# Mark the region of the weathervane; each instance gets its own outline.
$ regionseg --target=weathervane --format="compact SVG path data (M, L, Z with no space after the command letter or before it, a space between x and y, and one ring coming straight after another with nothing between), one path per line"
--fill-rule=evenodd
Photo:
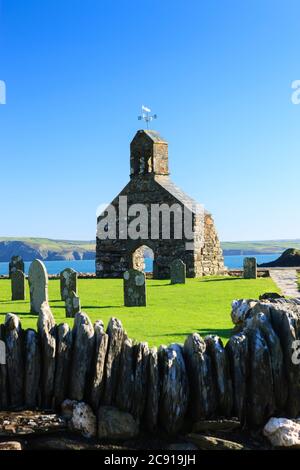
M150 122L155 119L157 119L157 115L156 114L152 115L150 115L151 111L152 110L148 108L143 105L142 106L142 113L139 117L138 115L138 120L143 120L145 121L147 125L147 129L149 129L149 122Z

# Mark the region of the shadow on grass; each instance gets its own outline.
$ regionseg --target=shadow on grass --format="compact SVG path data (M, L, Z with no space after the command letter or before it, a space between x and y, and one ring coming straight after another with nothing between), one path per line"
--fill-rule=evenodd
M118 305L100 306L88 306L82 305L81 308L83 312L86 309L100 309L115 308L119 308L124 306L122 305ZM52 306L50 302L50 308L53 309L64 309L65 307L65 305L57 306Z
M219 278L213 279L205 279L199 281L201 282L210 282L231 281L244 280L244 278L240 277L228 277L230 278L225 278L217 279Z
M191 332L176 332L162 334L152 335L150 336L154 337L163 337L182 336L186 337L188 336L194 332L198 333L203 338L208 335L215 335L228 339L232 336L233 332L233 328L223 329L211 329L205 328L207 329L196 329L195 331Z

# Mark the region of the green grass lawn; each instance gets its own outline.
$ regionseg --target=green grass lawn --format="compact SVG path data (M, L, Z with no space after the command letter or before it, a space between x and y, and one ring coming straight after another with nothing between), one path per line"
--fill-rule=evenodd
M225 342L231 334L232 325L230 316L231 306L231 300L239 298L256 298L264 292L278 292L278 289L270 278L263 278L255 280L247 280L236 278L208 277L200 279L188 279L186 285L170 285L169 281L153 280L147 280L147 307L137 307L131 308L123 306L123 280L82 279L78 280L82 310L88 314L92 321L100 319L106 324L112 316L119 318L122 322L129 336L138 341L148 341L150 346L178 342L182 343L190 332L197 332L204 336L211 333L218 334ZM23 328L36 328L37 316L30 314L29 301L24 301L11 302L10 297L10 280L0 280L0 323L4 322L5 313L10 312L18 314L21 319ZM58 280L49 280L49 296L51 309L56 319L57 323L66 322L73 326L73 319L65 318L64 302L60 300ZM27 300L29 295L27 290Z

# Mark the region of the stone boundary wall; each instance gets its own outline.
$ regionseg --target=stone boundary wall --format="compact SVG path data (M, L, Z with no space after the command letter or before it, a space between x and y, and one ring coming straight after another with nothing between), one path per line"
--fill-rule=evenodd
M300 339L300 301L280 299L271 301L238 301L233 305L232 318L236 326L236 333L229 340L225 348L218 336L208 336L204 339L197 333L189 335L183 344L173 344L150 349L146 342L134 343L125 332L120 321L115 318L111 319L106 330L100 320L93 325L85 313L76 314L72 330L66 323L57 325L47 304L43 304L38 320L37 331L31 329L23 330L19 318L13 314L7 314L5 324L0 326L0 335L6 346L6 364L0 364L0 410L41 409L59 410L64 399L83 401L90 405L95 413L103 406L113 406L130 413L141 429L154 432L158 429L173 434L190 429L194 422L204 419L237 417L244 426L253 429L261 428L270 416L297 417L300 412L300 365L292 361L294 350L294 341Z

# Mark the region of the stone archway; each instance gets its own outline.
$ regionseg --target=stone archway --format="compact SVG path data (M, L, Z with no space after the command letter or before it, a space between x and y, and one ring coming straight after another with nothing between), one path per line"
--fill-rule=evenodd
M130 264L132 268L140 271L147 272L153 272L154 254L154 252L152 248L147 245L144 244L137 247L131 254ZM151 262L150 260L152 260L152 264Z

